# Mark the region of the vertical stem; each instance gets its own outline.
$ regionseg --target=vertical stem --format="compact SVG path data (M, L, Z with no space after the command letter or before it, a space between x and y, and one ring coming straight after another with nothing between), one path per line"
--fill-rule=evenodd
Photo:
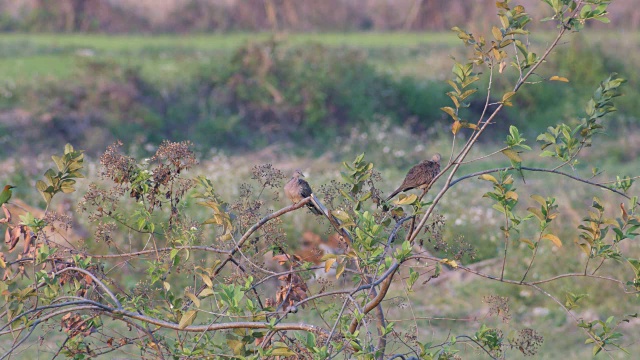
M505 245L504 254L501 272L500 279L501 280L503 280L504 276L504 271L505 269L507 256L510 237L509 230L509 219L507 213L507 211L505 211L505 216L506 226L504 231L505 233Z

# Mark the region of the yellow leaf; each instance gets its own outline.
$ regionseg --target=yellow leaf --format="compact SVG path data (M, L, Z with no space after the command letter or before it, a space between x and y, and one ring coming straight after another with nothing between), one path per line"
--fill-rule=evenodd
M214 294L213 290L210 288L206 288L200 292L200 297L204 298L208 296L210 296Z
M540 210L541 209L530 207L526 209L533 214L541 221L546 221L546 219Z
M570 81L566 78L555 75L548 80L553 81L569 82Z
M335 259L337 255L329 253L325 253L321 258L320 260L323 261L325 261L329 259Z
M450 107L442 107L441 110L448 114L455 120L459 119L458 118L456 114L456 110Z
M510 149L507 149L500 151L511 160L518 163L522 162L522 158L520 157L516 151Z
M330 258L325 261L325 273L328 273L330 270L332 265L336 262L336 258Z
M222 242L227 241L232 239L232 236L229 232L218 237L216 240Z
M339 220L343 222L351 222L351 218L350 218L349 214L341 210L336 210L331 212L331 214Z
M508 92L503 95L502 102L506 102L508 100L513 96L515 95L515 92L511 91L509 92Z
M200 300L195 294L188 292L185 294L199 309L200 306Z
M394 204L399 205L406 205L414 203L417 199L417 195L413 194L411 194L403 197L402 194L398 200L394 201Z
M542 236L543 239L547 239L551 241L558 247L562 247L562 243L560 239L555 235L549 233Z
M201 277L204 283L210 288L214 287L211 279L208 275L204 274L200 274Z
M441 262L454 268L457 268L458 266L457 262L454 260L450 260L446 258L444 259L442 259Z
M294 356L298 355L298 354L287 348L283 347L279 347L272 350L271 353L272 356L286 356L284 357Z
M479 179L483 180L490 181L496 184L498 183L497 179L493 176L489 174L484 174L479 176Z
M345 269L345 266L344 261L343 263L339 263L337 268L336 271L336 279L339 279L340 275L341 276Z
M495 39L499 41L501 41L503 38L503 36L500 29L498 28L499 27L493 26L492 31L492 33Z
M166 282L163 282L163 287L168 291L170 290L171 286L168 282L164 281Z
M534 194L530 196L534 201L538 202L541 206L545 206L546 208L546 201L543 197L539 195Z
M530 240L526 238L520 238L519 241L523 242L529 245L529 246L532 250L535 246L534 243Z
M457 120L452 124L452 130L451 130L454 135L456 135L462 127L461 121Z
M194 321L197 315L197 311L195 310L189 310L182 316L178 325L179 329L183 329L192 324Z
M508 191L505 195L505 198L508 199L518 200L518 194L516 192L512 191Z
M500 62L499 67L499 73L503 73L504 69L506 68L507 64L505 61L501 61L503 62Z
M590 244L582 239L576 239L574 241L587 256L589 256L591 252L591 249Z

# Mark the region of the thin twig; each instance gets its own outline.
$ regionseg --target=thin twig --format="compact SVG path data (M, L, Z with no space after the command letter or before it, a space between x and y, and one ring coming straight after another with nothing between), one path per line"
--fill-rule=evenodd
M551 173L568 177L574 180L610 191L615 193L625 198L630 200L632 198L627 195L619 191L600 184L563 172L551 169L538 168L526 167L522 166L521 170L536 172L542 172ZM466 175L459 178L453 181L448 186L451 187L463 180L485 174L492 173L500 171L504 171L513 170L513 167L505 167L499 168L485 170ZM637 203L640 205L640 202Z

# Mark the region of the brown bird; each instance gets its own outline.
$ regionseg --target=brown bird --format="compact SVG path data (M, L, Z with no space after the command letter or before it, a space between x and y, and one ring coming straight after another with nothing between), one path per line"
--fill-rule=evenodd
M386 202L400 192L407 191L416 188L422 189L426 194L432 181L440 173L440 165L441 155L437 153L429 160L425 160L411 168L407 174L402 184L384 200Z
M313 195L311 188L308 182L299 177L305 177L300 170L295 170L291 179L284 187L285 194L293 203L297 203L306 198ZM317 215L321 215L324 213L319 209L311 202L306 204L309 209L313 213ZM314 200L316 200L314 195Z

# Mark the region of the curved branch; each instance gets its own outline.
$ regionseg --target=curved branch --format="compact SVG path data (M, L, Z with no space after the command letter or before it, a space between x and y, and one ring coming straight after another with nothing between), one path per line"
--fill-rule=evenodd
M119 309L123 307L120 302L106 285L99 280L94 274L86 270L80 268L74 267L67 267L55 273L55 275L58 275L68 271L76 271L84 274L92 278L92 280L98 284L111 298L115 304Z
M163 252L167 252L176 249L180 250L184 249L189 250L200 250L222 254L230 254L230 251L216 248L208 246L198 246L195 245L191 246L181 246L171 247L156 249L145 250L134 252L125 253L117 254L95 255L89 255L93 258L110 258L133 257L143 255L150 253Z
M112 313L124 316L151 324L170 329L188 332L198 332L237 329L269 329L277 331L288 330L297 330L315 333L321 335L328 335L328 331L315 325L302 323L283 323L272 325L267 322L241 322L223 323L203 325L192 325L181 328L179 324L158 319L125 310L114 310Z
M365 305L363 309L363 315L365 315L378 306L383 299L386 295L394 275L399 266L399 262L395 262L381 277L377 283L383 283L378 294L372 298L372 300ZM354 318L351 323L349 329L349 333L354 333L359 325L360 321ZM369 287L373 287L377 285L374 281ZM364 285L360 287L367 286L368 285Z
M307 197L299 202L283 208L264 217L257 223L253 225L250 229L246 231L232 251L228 255L226 259L214 270L213 276L216 276L226 265L240 249L249 237L257 230L266 224L267 222L284 214L300 208L304 206L311 201L311 197Z
M524 286L533 286L551 282L559 279L573 277L580 277L591 278L609 281L616 283L626 288L626 284L622 281L617 279L604 276L586 274L584 273L570 273L558 275L553 277L541 280L526 282L516 281L518 280L503 279L484 273L462 265L458 265L456 268L488 279L510 284ZM442 260L436 257L424 255L415 255L408 258L406 260L417 259L415 260L425 259L438 262L442 262Z
M21 339L16 343L5 353L0 357L0 360L4 359L11 355L22 343L27 340L39 324L46 321L51 318L59 315L73 311L86 310L102 310L92 305L87 305L66 309L62 309L37 319L34 323L30 325L30 329L28 333Z
M597 187L613 192L627 199L631 199L632 198L625 194L624 193L606 186L599 183L593 182L561 171L550 169L538 168L526 167L522 166L521 170L536 172L543 172L555 174L564 176L576 181L580 182ZM453 181L449 185L450 188L459 182L467 179L485 174L502 171L513 170L515 167L504 167L502 168L497 168L485 170L466 175L459 178ZM637 204L640 205L640 202Z
M22 313L15 316L3 326L0 328L0 332L3 331L14 322L29 314L49 309L62 308L60 307L83 305L89 305L109 311L111 310L111 308L100 303L90 300L78 300L80 301L65 302L65 303L46 305L34 308L26 311Z

